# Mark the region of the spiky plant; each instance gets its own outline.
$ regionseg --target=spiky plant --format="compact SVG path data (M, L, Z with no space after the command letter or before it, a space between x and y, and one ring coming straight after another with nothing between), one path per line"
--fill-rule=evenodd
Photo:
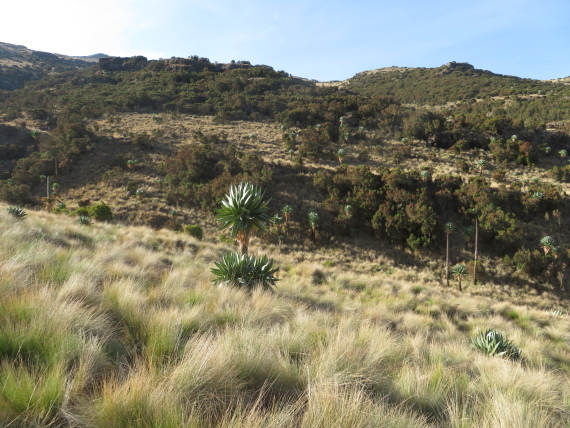
M281 213L282 213L285 220L286 225L288 225L289 220L293 210L292 211L292 207L290 205L286 205L281 209Z
M564 149L563 149L558 152L559 156L563 158L567 156L567 151Z
M452 276L458 281L459 285L459 290L462 291L462 283L463 279L467 276L468 272L466 266L462 264L456 264L452 269Z
M341 148L337 151L336 156L338 159L340 164L342 164L343 160L346 156L346 151L342 148Z
M429 181L431 178L431 172L428 170L422 170L420 173L421 180L425 182Z
M91 225L92 223L91 218L88 216L78 216L76 220L76 223L80 225L87 226Z
M481 159L477 160L477 165L479 169L479 171L481 174L486 165L486 163L485 159Z
M215 262L216 267L211 269L211 273L215 275L213 282L218 285L227 285L248 288L250 289L259 286L265 289L271 289L278 280L274 275L279 269L273 265L273 259L268 259L265 255L258 257L245 254L241 255L235 252L230 252L223 256L219 262Z
M310 237L313 242L316 242L316 230L318 226L319 220L319 218L318 213L314 211L310 211L308 214L308 221L310 228L311 234L310 232Z
M275 214L271 219L272 224L274 224L277 230L278 235L281 235L282 233L283 226L284 222L284 218L278 214Z
M222 201L222 207L217 211L216 220L221 223L219 230L224 230L229 229L232 238L238 242L240 254L247 254L250 237L253 231L257 229L264 230L270 222L271 218L268 213L268 201L264 201L265 192L258 186L246 182L242 182L235 186L231 186L229 192Z
M6 207L6 212L14 217L18 219L24 219L27 215L27 213L23 208L15 206L11 206L7 208Z
M541 201L543 198L544 200L544 193L540 191L536 191L532 193L531 198L536 201Z
M544 236L539 242L540 245L543 250L545 255L548 255L549 252L555 248L555 243L554 239L550 236Z
M512 360L518 360L523 359L521 349L516 345L507 339L507 337L498 331L491 329L489 329L484 332L480 330L477 335L471 339L472 347L480 351L489 356L498 356L508 358Z

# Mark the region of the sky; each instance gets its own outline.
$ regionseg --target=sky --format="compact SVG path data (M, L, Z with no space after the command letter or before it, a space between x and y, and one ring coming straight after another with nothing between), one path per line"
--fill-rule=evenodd
M328 0L24 0L6 0L1 9L0 42L23 45L31 49L74 56L102 53L113 56L143 55L152 59L197 55L219 62L246 60L254 64L265 64L299 77L323 81L344 80L364 71L393 66L408 67L437 67L451 61L467 62L478 68L501 74L537 79L550 79L570 76L570 0L354 0L350 1Z

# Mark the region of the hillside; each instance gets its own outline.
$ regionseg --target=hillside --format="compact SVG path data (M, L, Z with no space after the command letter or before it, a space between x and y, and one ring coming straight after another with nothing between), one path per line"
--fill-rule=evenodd
M245 61L222 64L198 57L150 61L143 57L99 59L91 66L49 53L33 78L0 92L0 392L0 425L24 427L295 427L556 428L570 425L570 164L570 90L567 85L502 76L454 62L436 69L393 68L359 74L345 83L320 84ZM255 231L249 249L251 255L267 255L279 269L273 289L215 286L212 267L237 245L213 217L230 185L251 181L265 191L271 219L266 230ZM8 70L32 70L34 53L22 47L2 45L22 61ZM485 355L483 342L493 336L506 347L500 355ZM454 274L446 282L446 252ZM485 334L490 329L506 338Z
M245 62L221 64L197 57L150 61L143 57L100 59L98 67L50 75L7 94L0 105L4 126L0 131L0 150L4 159L0 187L0 198L10 203L44 207L58 213L76 217L101 200L110 205L115 221L180 231L187 224L199 225L211 241L227 242L211 219L229 185L248 180L261 185L271 194L271 213L277 216L287 204L293 212L287 235L276 225L260 237L267 243L280 244L283 252L328 253L348 268L353 267L350 256L372 259L385 255L398 265L423 267L438 266L440 279L446 239L446 224L453 223L451 264L465 264L471 271L476 235L479 255L478 283L498 283L567 295L570 237L567 196L570 170L566 160L570 144L566 86L555 85L560 92L537 97L525 94L458 101L443 106L411 105L402 94L367 96L332 86L324 87L268 67ZM393 68L361 77L407 73L401 84L419 93L433 70ZM466 64L451 64L439 71L438 79L480 73ZM480 72L498 88L506 88L515 78ZM319 219L316 237L311 237L308 213L317 212ZM550 248L539 244L544 237L550 237ZM531 89L545 83L527 82ZM46 182L48 177L57 186L51 189Z
M433 68L410 68L394 67L362 72L342 83L343 87L367 96L384 95L392 96L402 102L423 105L439 105L455 101L493 97L528 96L545 96L553 94L562 94L569 95L569 91L564 85L560 85L564 80L543 81L496 74L490 71L478 69L467 63L450 62L439 67Z
M24 46L5 43L0 42L0 90L11 90L22 88L27 81L38 80L45 76L66 71L75 70L92 66L93 64L87 57L77 58L56 54L28 49ZM96 56L92 59L97 59L101 56Z
M302 261L302 254L283 255L277 247L255 241L250 251L267 253L277 260L280 280L273 292L211 286L211 266L228 248L169 231L99 223L84 227L65 217L31 210L23 220L15 219L0 205L0 303L3 316L0 322L0 420L3 425L26 427L287 427L470 427L485 428L564 427L570 422L569 387L570 362L568 305L553 296L495 286L468 287L463 293L442 286L434 273L391 266L389 260L360 261L360 271L339 269L334 262ZM470 347L470 338L489 328L499 329L522 350L523 361L487 356ZM383 273L367 269L384 263Z

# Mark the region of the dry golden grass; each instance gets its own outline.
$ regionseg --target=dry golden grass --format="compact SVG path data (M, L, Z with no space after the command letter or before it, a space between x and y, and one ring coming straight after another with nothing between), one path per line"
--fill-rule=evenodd
M283 268L275 292L211 286L210 266L228 248L172 232L97 223L90 227L75 225L67 217L32 211L22 222L7 215L0 204L0 311L0 422L14 426L115 427L371 427L565 427L570 421L570 320L567 314L552 314L551 309L569 310L566 304L548 295L521 296L524 306L512 302L512 295L498 286L468 287L464 293L445 287L431 273L393 267L375 272L359 260L360 273L317 260L298 261L274 248L272 255ZM486 356L469 347L477 330L498 328L523 350L524 363ZM262 243L257 239L250 251L262 251Z

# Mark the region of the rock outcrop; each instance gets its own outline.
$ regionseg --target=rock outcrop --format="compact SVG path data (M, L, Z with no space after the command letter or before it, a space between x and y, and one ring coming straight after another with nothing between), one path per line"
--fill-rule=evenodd
M111 72L124 71L135 71L140 70L144 68L148 65L148 61L146 57L142 56L126 57L115 57L101 58L99 59L98 68L99 71L107 71Z
M248 61L241 61L229 63L212 63L206 58L199 58L195 57L187 58L178 58L174 57L169 59L155 61L155 60L148 61L145 57L141 56L129 57L131 58L117 57L100 58L98 67L99 71L113 72L122 71L135 71L143 69L152 64L154 69L174 71L201 72L207 70L217 72L240 68L248 68L252 66Z

